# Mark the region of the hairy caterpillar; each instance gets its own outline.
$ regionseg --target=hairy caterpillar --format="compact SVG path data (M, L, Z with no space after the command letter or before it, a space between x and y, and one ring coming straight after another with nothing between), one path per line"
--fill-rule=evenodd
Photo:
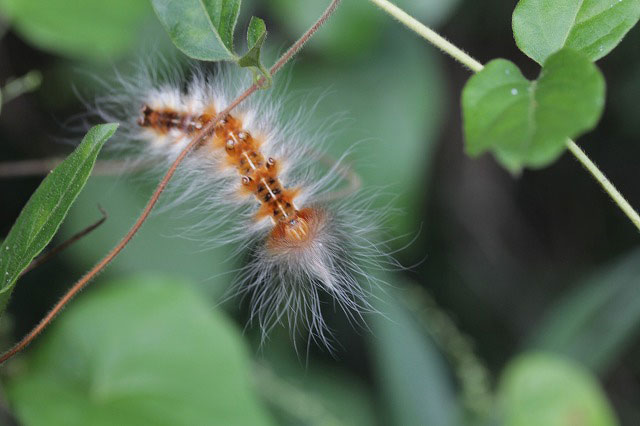
M218 244L237 243L239 251L249 251L251 260L239 271L235 291L250 298L251 318L259 323L264 338L275 325L286 322L294 333L299 329L308 329L310 337L330 347L330 333L323 318L324 293L351 319L358 321L363 313L371 310L367 288L376 280L366 270L387 261L384 250L370 238L383 214L370 209L371 197L352 195L339 199L326 196L341 184L346 172L340 160L323 173L321 166L323 140L329 132L309 136L304 130L304 111L286 119L274 93L266 92L254 97L218 122L212 136L195 148L180 169L181 183L171 206L196 196L207 213L207 219L197 225L198 233ZM226 73L207 71L197 65L187 78L180 74L162 75L154 67L144 66L134 79L120 78L115 86L111 86L108 95L98 99L97 110L102 119L122 122L124 130L119 146L129 149L126 155L146 161L155 160L162 165L172 161L197 132L225 108L241 86Z

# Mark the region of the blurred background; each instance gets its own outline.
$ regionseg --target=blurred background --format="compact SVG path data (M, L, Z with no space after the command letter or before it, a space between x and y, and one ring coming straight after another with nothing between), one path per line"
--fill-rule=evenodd
M398 238L396 259L410 269L380 274L390 284L378 294L380 315L367 316L368 327L352 327L345 318L325 309L336 340L334 353L307 343L303 335L295 348L287 330L279 329L260 347L257 327L247 324L248 310L238 299L219 304L241 260L228 258L229 248L209 249L180 235L195 217L177 209L153 216L121 256L56 321L28 351L2 369L1 424L424 425L581 425L640 424L640 254L637 231L569 153L548 168L512 177L488 155L472 160L463 153L459 96L470 73L363 0L344 0L342 7L279 78L289 79L290 108L306 107L322 95L314 120L319 127L341 112L329 149L337 156L359 141L354 163L366 189L381 188L378 206L394 203L387 234ZM35 69L42 75L41 86L2 105L0 116L0 239L6 234L43 175L18 176L6 164L68 155L82 135L70 131L67 120L86 111L79 98L100 94L97 80L113 78L115 68L124 73L149 46L167 56L174 49L147 2L122 0L0 0L0 86ZM126 175L92 177L67 217L54 246L100 218L98 203L109 213L106 224L50 262L20 279L0 326L2 349L26 333L46 312L70 284L107 252L133 223L157 183ZM613 53L598 62L608 84L607 107L598 128L577 141L635 207L640 207L639 167L640 31L633 29ZM484 63L499 56L512 60L533 80L539 68L514 45L510 19L516 1L403 0L396 3ZM250 15L262 16L268 27L267 59L284 50L323 11L326 1L244 0L235 38L241 52Z

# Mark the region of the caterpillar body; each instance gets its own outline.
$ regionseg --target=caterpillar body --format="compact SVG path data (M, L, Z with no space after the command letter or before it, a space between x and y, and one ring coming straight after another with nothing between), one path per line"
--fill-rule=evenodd
M371 311L368 288L378 280L367 272L370 267L378 267L388 259L381 245L371 239L384 213L370 209L372 197L352 194L339 200L326 196L337 188L345 176L345 167L340 160L323 173L318 165L321 161L322 131L311 137L304 130L304 111L286 119L274 93L260 93L218 121L211 135L195 148L180 168L178 190L172 206L196 196L207 212L207 219L197 225L198 233L220 244L239 243L238 250L250 251L249 261L239 272L235 286L236 292L248 297L251 305L251 320L259 323L264 339L277 324L288 324L292 331L307 330L310 338L330 347L331 334L323 317L325 293L350 319L360 322L363 312ZM120 78L117 85L110 85L110 94L97 100L98 112L102 119L124 122L123 145L136 150L138 159L159 158L162 165L172 161L197 133L222 111L242 85L223 72L211 73L197 66L191 76L173 75L161 82L153 68L144 67L136 78L129 80Z

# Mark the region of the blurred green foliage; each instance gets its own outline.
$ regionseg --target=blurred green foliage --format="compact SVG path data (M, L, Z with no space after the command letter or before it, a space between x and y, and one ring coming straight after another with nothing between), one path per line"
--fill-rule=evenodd
M64 314L47 334L46 338L24 362L21 373L7 383L7 393L20 419L28 425L183 425L210 424L212 418L217 424L234 425L267 425L272 423L250 390L250 363L246 346L235 326L221 314L212 308L184 281L157 276L144 276L105 284L84 297Z
M387 422L396 425L421 425L426 424L436 426L461 424L461 411L455 395L454 387L445 362L438 350L430 339L418 325L400 301L401 297L394 289L390 289L377 308L386 315L372 318L372 334L370 339L382 394L389 412Z
M150 18L150 4L146 1L112 0L108 2L93 0L0 0L0 9L14 30L31 43L43 49L73 58L106 61L123 54L132 48L141 34L140 29L144 20Z
M515 184L488 161L463 159L457 98L466 74L363 0L345 0L340 10L309 44L295 64L275 80L287 81L290 112L320 100L308 129L330 131L329 150L335 157L353 148L349 158L363 180L364 191L376 191L379 206L392 205L389 238L420 237L397 255L407 264L418 263L419 276L395 270L384 275L389 286L374 295L379 313L367 317L369 329L354 330L345 319L327 309L337 342L333 357L280 330L261 347L249 326L243 335L230 319L243 326L248 316L233 304L218 306L242 259L229 259L229 247L213 249L184 237L184 231L203 218L188 212L193 205L153 215L130 245L88 292L80 296L32 349L2 372L10 409L24 425L117 424L452 425L506 425L553 424L569 412L586 425L616 425L617 419L594 373L606 374L622 364L638 375L638 362L624 360L625 351L633 350L639 319L637 252L579 284L545 317L539 311L591 269L591 264L611 259L631 246L609 235L614 225L586 226L585 217L606 224L597 188L581 191L561 171L578 176L579 168L560 162L538 178L528 174ZM107 81L114 74L105 64L125 68L144 51L163 52L170 42L147 1L0 0L0 14L10 25L8 53L0 51L9 75L20 75L19 60L43 70L44 82L37 106L13 103L1 115L2 160L51 154L51 130L40 117L55 114L63 119L78 111L71 85L99 93L95 80L69 71L81 67ZM37 301L47 308L59 297L57 291L81 274L114 245L134 221L155 184L142 176L92 177L67 217L59 241L95 220L97 202L110 213L107 223L69 250L51 268L33 272L17 290L8 312L15 318L17 334L40 316ZM512 6L500 1L429 0L417 3L404 0L397 3L419 19L438 28L481 59L508 55L529 76L533 70L518 62L509 22ZM252 15L264 17L269 35L266 58L285 48L320 14L325 2L244 1L234 42L240 43ZM497 404L486 419L467 414L460 379L479 370L452 371L462 366L450 354L487 360L497 384ZM544 177L592 200L564 222L538 225L541 220L555 221L569 196L555 197L547 217L529 187L536 186L553 199L553 190ZM437 313L447 321L419 318L401 299L397 287L427 287L446 306ZM625 390L631 378L621 386L606 385L622 424L637 424L639 398ZM629 76L640 66L637 53L623 42L621 56L634 61L620 85L612 81L612 93L634 93L638 83ZM577 261L571 259L572 250L588 252L583 235L546 234L539 229L570 229L572 222L592 231L596 246ZM22 207L22 185L1 185L3 205ZM500 197L504 190L511 200L515 185L528 201L515 205ZM464 344L451 350L451 342L469 342L455 326L466 329L478 345ZM541 348L570 358L525 352ZM637 122L622 130L637 138ZM620 137L615 126L608 125L611 138ZM527 250L511 250L513 238ZM32 117L26 127L16 116ZM603 63L604 75L617 71ZM518 346L531 333L530 346ZM535 217L521 215L522 210L536 212ZM607 255L593 260L601 248ZM460 276L474 283L466 288ZM497 256L500 268L491 270ZM501 325L487 324L487 316Z
M506 368L501 379L498 391L504 424L510 426L560 426L576 424L586 426L612 426L618 424L611 407L594 379L588 371L576 363L558 356L534 352L517 357Z
M640 331L640 297L637 292L640 274L640 252L635 250L582 282L570 293L556 303L549 311L536 329L530 341L532 347L564 354L580 361L594 370L603 372L612 367L630 343L634 341Z

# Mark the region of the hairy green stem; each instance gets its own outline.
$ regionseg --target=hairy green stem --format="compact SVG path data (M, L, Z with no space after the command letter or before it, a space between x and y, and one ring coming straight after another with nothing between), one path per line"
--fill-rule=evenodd
M479 72L484 68L481 63L445 39L437 33L414 18L388 0L369 0L381 9L396 19L408 28L422 37L465 66L475 72ZM580 148L573 140L567 139L566 145L569 150L585 168L596 180L634 225L640 231L640 217L637 212L628 202L625 198Z
M594 177L613 200L635 225L640 230L640 216L623 196L610 181L590 159L580 147L573 141L569 139L567 141L567 146L570 151Z
M475 72L479 72L483 69L483 65L465 52L450 42L433 30L423 24L389 1L385 0L369 0L384 11L435 46Z

